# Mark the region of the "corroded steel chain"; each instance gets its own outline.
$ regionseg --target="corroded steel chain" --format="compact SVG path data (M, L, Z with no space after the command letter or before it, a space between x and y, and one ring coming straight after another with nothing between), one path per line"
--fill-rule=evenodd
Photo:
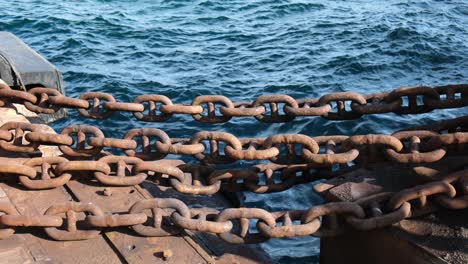
M64 128L60 134L45 133L40 131L40 126L34 124L14 122L9 122L0 127L0 149L13 152L33 152L41 145L56 145L68 157L97 157L104 148L111 148L115 150L123 150L127 156L139 158L145 160L156 160L164 158L169 154L182 155L192 155L203 163L207 164L228 163L240 160L267 160L279 164L301 164L305 163L322 165L345 164L351 162L372 162L378 159L388 159L401 163L411 163L434 162L440 160L450 149L463 150L468 140L468 132L461 132L442 134L426 130L418 131L401 131L391 135L375 134L348 136L322 136L312 137L301 134L287 134L273 135L266 138L249 138L240 139L231 134L224 132L211 132L205 131L196 133L189 139L171 139L164 131L154 128L139 128L129 130L122 139L114 138L106 138L101 130L94 126L82 125L72 125Z
M195 121L206 123L216 123L227 122L233 117L242 117L251 116L262 122L271 123L290 121L299 116L320 116L327 119L338 120L356 119L364 115L381 113L414 114L425 113L435 109L454 108L468 106L468 84L433 87L419 86L398 88L390 92L364 95L353 92L340 92L328 94L316 99L310 98L297 100L287 95L266 95L257 97L254 102L233 102L225 96L217 95L198 96L189 104L175 104L167 97L163 95L142 95L137 97L131 102L117 102L111 94L98 92L87 92L76 98L67 97L59 93L56 89L39 87L31 89L27 92L14 90L5 86L0 86L0 106L6 102L24 104L29 110L39 114L51 114L56 112L61 108L68 108L77 109L82 116L98 119L108 118L116 111L122 111L131 113L139 120L150 122L162 122L168 120L173 114L182 114L191 115Z
M262 193L279 192L290 188L295 185L331 177L337 173L330 168L325 168L309 165L294 165L260 164L244 169L228 169L218 170L208 166L184 164L176 166L145 161L135 157L119 156L105 156L97 161L83 160L76 160L70 161L62 157L40 157L28 159L23 164L13 161L0 165L0 174L17 176L23 186L29 189L48 189L62 186L69 182L72 176L91 178L107 186L132 186L142 183L146 180L150 180L161 186L170 186L180 193L191 194L201 194L208 195L216 193L221 190L230 192L247 191Z
M47 234L55 240L75 240L88 239L98 236L103 227L130 227L138 234L144 236L171 236L183 229L216 234L222 239L231 243L259 243L272 238L313 235L320 236L338 235L343 228L342 222L337 221L330 228L321 224L320 217L329 217L336 220L338 215L348 225L359 230L370 230L392 225L412 216L414 211L426 207L430 201L450 209L464 209L468 207L468 194L466 186L468 179L468 169L447 175L440 180L400 191L394 194L382 193L353 202L336 202L312 207L307 210L291 210L271 213L260 208L228 208L220 211L209 208L190 208L181 200L170 198L157 198L138 201L126 213L120 214L105 213L100 207L90 203L71 202L60 204L54 204L41 215L19 215L11 203L0 202L0 212L4 213L0 218L0 238L11 236L16 226L44 227ZM257 220L256 225L257 232L252 232L249 227L249 220ZM77 221L85 225L87 229L80 229L84 225L77 225Z

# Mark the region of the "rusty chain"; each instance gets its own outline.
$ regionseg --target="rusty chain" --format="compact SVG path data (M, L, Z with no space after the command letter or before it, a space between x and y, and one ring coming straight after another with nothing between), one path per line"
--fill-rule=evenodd
M85 125L73 125L65 127L59 134L41 132L40 125L17 122L8 122L0 127L0 149L5 151L29 153L33 152L43 145L50 145L57 146L68 157L98 157L104 148L110 148L123 151L128 157L133 157L145 160L159 160L170 154L179 155L191 155L205 164L229 163L240 160L267 160L279 164L310 164L323 165L346 164L352 162L372 162L378 159L386 159L401 163L413 163L434 162L439 160L446 155L447 151L456 150L463 150L468 140L468 132L459 132L442 134L427 130L403 131L397 132L391 135L377 134L346 136L322 136L312 137L301 134L287 134L273 135L266 138L238 138L230 133L201 131L195 134L189 139L171 139L166 132L155 128L138 128L129 130L122 139L105 137L103 132L97 127Z
M456 108L468 106L468 84L433 87L423 86L404 87L396 89L390 92L364 95L353 92L338 92L325 95L317 99L311 98L297 100L287 95L266 95L257 97L254 102L232 102L229 98L219 95L206 95L196 97L191 104L175 104L167 97L163 95L142 95L137 97L131 102L117 102L111 94L99 92L89 92L81 94L78 98L67 97L59 93L56 89L39 87L24 91L13 90L6 86L0 86L0 104L9 103L22 103L29 110L39 114L51 114L56 112L61 108L77 109L82 116L97 119L109 118L115 111L122 111L132 113L136 119L147 122L165 122L175 114L182 114L191 115L195 121L206 123L216 123L227 122L233 117L254 117L259 121L268 123L287 122L299 116L320 116L327 119L336 120L356 119L364 115L384 113L409 114L425 113L435 109Z
M267 193L284 191L295 185L331 177L338 173L330 168L303 164L298 165L259 164L243 169L227 169L217 170L210 166L183 164L176 166L145 161L135 157L119 156L104 156L97 161L83 160L75 160L71 161L62 157L39 157L28 159L22 163L13 160L9 163L0 165L0 174L18 177L19 182L26 188L38 190L54 188L62 186L69 182L73 176L97 180L101 184L109 186L131 186L140 184L147 180L156 183L160 186L169 186L178 192L187 194L210 195L216 193L221 190L231 192L248 191L256 193Z
M19 215L11 203L0 201L0 227L0 238L4 239L12 235L16 226L43 227L51 238L58 240L75 240L90 239L99 235L103 227L130 227L138 234L144 236L167 236L176 234L184 229L193 231L215 233L222 239L231 243L258 243L273 238L313 235L318 236L332 236L339 235L345 226L350 226L358 230L370 230L390 226L414 215L414 211L433 203L449 209L468 209L468 169L446 175L438 180L394 193L380 193L352 202L338 202L315 206L305 210L291 210L271 213L260 208L228 208L220 211L209 208L190 208L181 200L170 198L157 198L138 201L125 213L116 214L103 212L101 208L91 203L73 202L54 204L47 209L43 215ZM336 220L340 219L345 221L334 221L334 225L326 226L321 223L320 217L329 217ZM249 227L249 220L257 220L255 233Z

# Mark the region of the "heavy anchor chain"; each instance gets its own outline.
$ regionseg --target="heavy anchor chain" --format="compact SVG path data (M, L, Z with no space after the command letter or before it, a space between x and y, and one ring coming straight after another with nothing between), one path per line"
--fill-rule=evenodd
M167 236L174 235L185 229L197 232L205 232L216 234L222 239L230 243L258 243L274 238L311 235L316 236L338 236L349 226L358 230L370 230L398 224L402 220L413 216L414 212L433 203L449 209L463 209L468 208L467 190L468 170L463 170L436 177L438 180L393 193L380 193L363 198L354 202L338 202L315 206L305 210L290 210L278 212L270 212L257 208L228 208L220 211L209 208L190 208L182 201L172 198L157 198L142 200L135 203L127 213L117 214L105 213L97 206L91 203L70 202L61 204L54 204L42 215L20 215L10 203L0 202L0 212L4 213L0 218L0 238L4 239L12 235L16 226L29 226L44 227L47 234L55 240L81 240L96 237L104 227L130 227L137 233L143 236ZM332 224L325 226L320 221L321 216L333 219ZM256 221L257 233L248 226L250 220ZM84 225L87 229L78 229ZM80 215L83 211L88 215ZM66 216L64 222L62 216ZM83 225L77 225L80 221Z
M154 94L137 96L132 102L118 102L111 94L98 92L89 92L81 94L78 99L61 95L56 89L39 87L33 88L26 92L14 90L5 85L0 86L0 104L11 103L23 103L29 110L39 114L52 114L63 108L78 109L81 116L97 119L109 118L116 111L130 112L139 120L147 122L165 122L175 114L191 115L195 121L206 123L218 123L227 122L233 117L254 117L259 121L267 123L288 122L299 116L320 116L327 119L338 120L356 119L364 115L385 113L410 114L426 113L435 109L456 108L468 106L468 85L464 84L433 87L423 86L404 87L385 93L364 95L353 92L339 92L324 95L318 98L295 99L287 95L280 94L259 96L252 102L232 102L229 98L219 95L205 95L194 98L191 104L174 104L167 96Z
M260 164L244 169L229 169L217 170L209 166L184 164L176 166L147 162L135 157L115 156L103 156L98 161L82 160L75 160L71 161L62 157L44 157L28 159L23 164L13 161L5 165L0 166L0 173L11 176L16 176L24 187L37 190L55 188L65 185L75 175L90 178L94 178L102 184L110 186L131 186L140 184L147 180L153 181L159 185L171 186L180 193L210 195L222 190L231 192L248 191L259 193L279 192L287 189L297 184L310 182L318 179L330 177L331 169L306 165L292 165ZM274 177L275 173L279 175L279 180ZM264 183L260 184L265 179Z
M159 160L170 154L179 155L191 155L205 164L230 163L239 160L267 160L279 164L310 164L325 165L346 164L353 161L364 160L369 163L377 158L391 160L401 163L425 163L438 161L446 155L447 151L462 150L468 141L468 132L459 132L442 134L427 130L404 131L389 135L377 134L346 136L324 136L312 137L301 134L287 134L273 135L266 138L239 138L227 132L212 132L204 131L196 133L189 139L171 139L166 132L155 128L131 129L121 139L115 138L106 138L101 130L97 127L85 125L73 125L64 128L60 134L56 134L41 132L41 126L32 124L17 122L9 122L0 127L0 149L11 152L33 152L43 145L56 145L67 157L97 157L105 147L122 151L128 156L146 160Z

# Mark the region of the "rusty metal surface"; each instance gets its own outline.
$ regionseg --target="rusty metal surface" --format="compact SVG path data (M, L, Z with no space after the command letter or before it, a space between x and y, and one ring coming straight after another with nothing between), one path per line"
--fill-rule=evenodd
M104 263L120 263L119 259L112 248L101 236L88 241L64 242L57 242L49 239L45 239L45 234L41 229L30 227L18 231L15 235L8 239L4 240L0 240L0 255L5 257L0 260L3 263ZM49 190L35 191L24 190L17 186L4 183L0 183L0 193L4 194L1 199L8 199L14 204L17 211L23 215L32 214L42 214L50 205L51 201L61 202L66 202L71 200L70 195L62 188L53 189Z
M232 246L220 251L219 241L209 241L191 234L176 237L148 238L136 236L127 228L114 228L93 239L78 241L51 241L40 227L18 227L16 234L6 240L0 240L0 263L140 263L144 262L169 263L193 262L200 263L246 263L271 262L259 248L248 246ZM0 202L7 202L15 205L17 214L30 215L33 221L25 222L29 225L44 223L43 218L33 217L43 214L52 203L59 202L77 201L81 199L98 203L106 211L112 207L115 211L125 210L135 201L146 198L151 198L150 194L141 188L131 186L106 188L88 181L84 184L75 180L69 181L66 186L43 190L28 190L14 181L8 180L0 185ZM23 109L30 116L26 119L13 109L0 107L2 121L29 121L38 122L34 115ZM58 147L46 148L41 147L38 156L56 156L60 154ZM0 158L0 165L12 163L12 158ZM23 163L31 159L20 156L13 161ZM220 196L217 201L223 200L225 206L229 206L228 202ZM181 162L168 162L174 166ZM6 190L11 199L6 198L6 193L2 190ZM111 199L119 203L109 203ZM76 215L79 219L85 216ZM54 133L52 129L47 131ZM10 153L5 154L10 157Z
M369 200L368 197L399 191L410 186L419 186L411 188L412 193L403 191L390 204L400 203L402 198L406 201L417 197L415 205L418 210L413 213L413 217L401 221L398 225L366 232L350 231L338 237L326 237L321 240L321 262L326 263L347 263L351 262L371 263L468 263L468 251L466 245L468 235L467 210L455 211L446 210L433 203L441 200L441 196L430 199L419 199L426 194L444 190L445 185L433 186L423 191L418 184L425 182L434 184L433 181L440 180L442 175L451 171L460 171L468 165L468 161L465 156L455 156L432 164L413 167L399 166L395 164L379 164L346 174L315 186L314 189L322 194L329 201L350 201ZM466 180L459 187L466 192ZM446 180L454 180L449 176ZM360 241L358 246L355 241ZM383 166L386 170L380 170Z

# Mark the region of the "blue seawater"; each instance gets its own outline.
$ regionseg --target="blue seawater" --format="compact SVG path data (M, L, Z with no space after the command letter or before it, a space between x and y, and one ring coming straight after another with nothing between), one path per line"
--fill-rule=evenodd
M259 95L282 93L298 98L317 97L330 92L349 91L368 93L387 91L397 87L413 85L438 85L467 82L468 68L468 5L466 1L389 0L385 1L278 1L134 0L94 0L72 1L42 0L17 0L13 1L0 1L0 30L13 32L58 67L64 75L67 95L76 96L86 91L98 91L111 93L120 101L130 101L137 95L154 93L166 95L177 103L189 103L197 95L222 94L236 101L251 101ZM299 118L287 124L263 124L251 118L236 118L225 124L206 125L193 121L190 116L175 116L167 123L141 123L128 114L115 113L112 118L105 120L84 119L71 109L69 118L52 124L59 131L66 125L80 123L100 126L108 137L121 137L126 130L137 127L155 127L165 130L173 137L188 137L200 130L219 130L229 132L241 137L262 137L279 133L300 133L311 135L374 133L389 133L407 126L423 124L466 114L466 108L437 111L421 115L401 116L391 114L367 116L351 121L330 121L320 118ZM321 202L308 183L281 193L266 195L246 194L246 205L264 208L269 210L302 209ZM271 240L261 246L276 260L283 263L319 262L319 240L311 237ZM244 162L234 166L246 166Z

